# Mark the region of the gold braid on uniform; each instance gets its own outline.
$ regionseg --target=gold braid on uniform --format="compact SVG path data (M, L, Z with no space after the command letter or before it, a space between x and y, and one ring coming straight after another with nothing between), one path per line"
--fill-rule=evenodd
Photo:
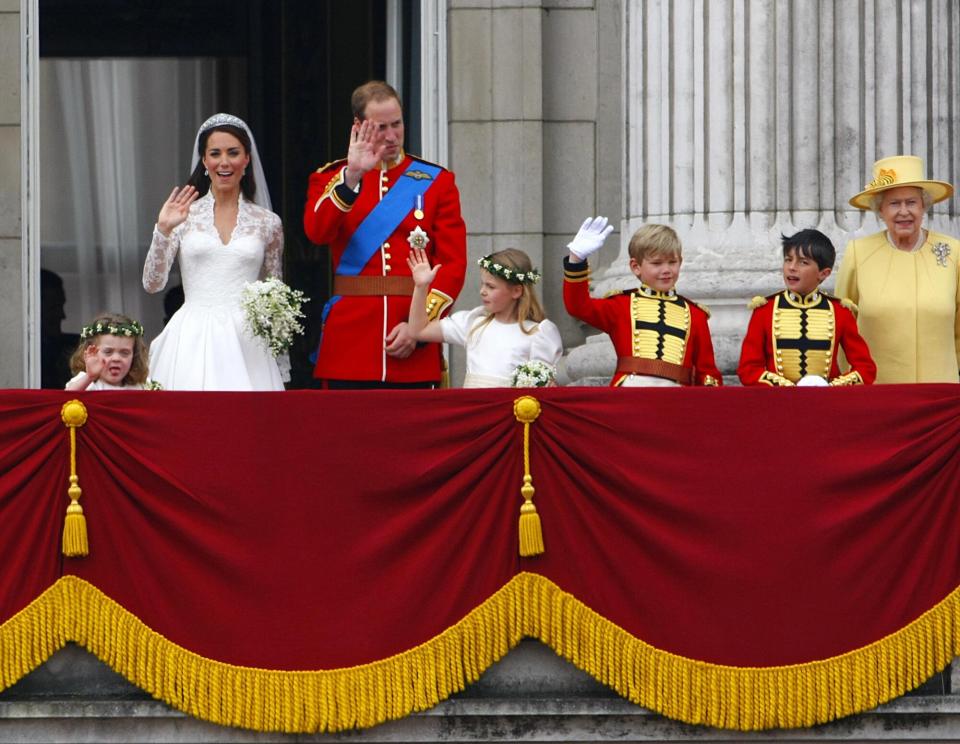
M590 269L588 263L584 262L582 264L564 265L564 280L571 283L589 281L590 277Z
M672 364L683 365L691 322L690 311L687 301L672 290L661 292L643 285L631 293L632 356L646 359L661 360Z
M794 382L781 375L765 370L759 377L758 382L764 384L775 387L784 387L795 386Z
M835 386L843 386L860 385L864 384L863 379L858 371L855 370L839 376L830 381L828 385Z
M803 297L791 291L783 291L776 296L773 312L773 348L777 374L795 382L810 374L819 375L825 379L829 378L834 352L836 325L833 306L826 296L817 290Z

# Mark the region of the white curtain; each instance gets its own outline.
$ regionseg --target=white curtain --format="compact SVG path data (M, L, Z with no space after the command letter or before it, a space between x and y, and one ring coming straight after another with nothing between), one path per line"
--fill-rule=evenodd
M197 126L217 109L217 62L211 59L48 59L41 62L41 224L42 264L63 277L67 296L65 332L76 332L100 311L122 312L144 323L148 340L158 334L163 324L162 294L150 296L141 287L141 273L156 215L172 188L186 181ZM179 278L172 275L168 287L178 284Z

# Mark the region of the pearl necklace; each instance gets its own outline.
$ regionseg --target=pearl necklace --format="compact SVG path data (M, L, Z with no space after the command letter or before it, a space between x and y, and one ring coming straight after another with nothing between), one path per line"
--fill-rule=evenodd
M909 253L915 253L921 248L926 241L926 230L921 229L916 243L909 249L900 248L892 239L889 230L885 231L885 233L888 243L897 250Z

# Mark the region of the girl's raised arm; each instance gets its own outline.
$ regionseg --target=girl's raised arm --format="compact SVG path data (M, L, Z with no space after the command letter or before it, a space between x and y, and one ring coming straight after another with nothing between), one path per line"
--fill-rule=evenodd
M412 248L407 257L407 262L415 285L411 302L408 322L409 330L420 341L441 343L444 339L439 320L427 321L426 300L429 287L434 280L441 265L440 263L431 268L425 252L418 248Z

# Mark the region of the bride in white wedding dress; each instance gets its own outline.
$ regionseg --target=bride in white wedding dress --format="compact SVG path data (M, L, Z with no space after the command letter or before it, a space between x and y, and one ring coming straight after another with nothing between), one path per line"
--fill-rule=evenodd
M192 174L186 186L174 189L160 211L143 271L143 287L153 294L163 289L178 251L185 301L150 347L150 375L168 390L284 390L280 370L266 344L246 329L240 302L241 291L247 282L282 274L283 231L279 217L270 210L270 200L253 137L243 120L228 114L218 114L205 121L197 135Z

